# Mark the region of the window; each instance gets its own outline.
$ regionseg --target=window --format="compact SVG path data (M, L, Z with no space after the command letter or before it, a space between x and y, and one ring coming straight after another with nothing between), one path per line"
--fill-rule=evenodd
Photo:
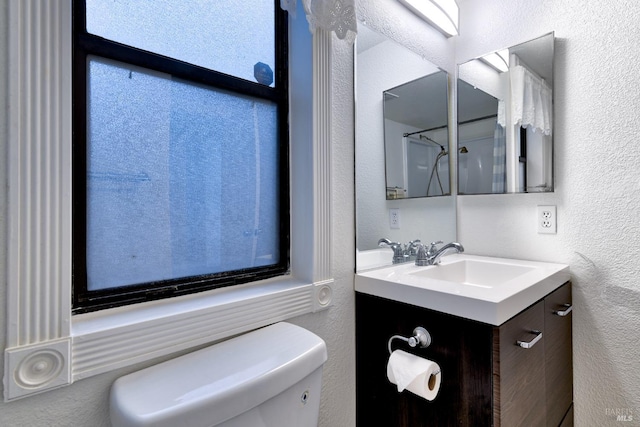
M72 1L13 0L8 2L9 50L7 91L9 95L7 156L8 192L7 286L6 335L4 389L5 400L9 401L53 389L96 375L209 343L276 322L329 308L332 303L332 260L331 74L331 33L317 30L312 37L304 15L290 21L289 55L291 135L291 228L290 273L244 286L228 286L180 298L166 298L151 304L126 305L116 310L101 310L72 316L72 177ZM45 359L50 368L33 375L33 366Z
M287 274L289 266L289 222L287 44L286 13L280 10L277 1L225 2L195 0L176 2L168 0L116 1L74 1L73 116L73 311L79 313L242 283Z

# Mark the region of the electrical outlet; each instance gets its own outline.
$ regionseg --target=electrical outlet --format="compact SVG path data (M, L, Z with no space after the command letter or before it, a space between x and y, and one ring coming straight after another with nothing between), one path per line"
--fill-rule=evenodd
M550 205L544 206L537 206L537 215L536 220L537 226L537 230L539 234L557 234L557 227L556 206Z
M389 224L391 229L400 229L400 209L398 208L392 208L390 209L389 210Z

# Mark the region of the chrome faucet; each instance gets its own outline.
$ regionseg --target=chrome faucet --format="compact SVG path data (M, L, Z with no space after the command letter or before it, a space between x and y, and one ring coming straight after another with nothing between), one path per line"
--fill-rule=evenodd
M393 254L392 263L394 264L401 263L405 262L405 252L401 243L397 242L393 242L386 238L381 238L378 242L378 247L389 247L393 250Z
M447 244L438 249L437 245L443 243L444 242L440 241L430 243L428 250L424 244L419 244L415 264L417 266L426 266L440 264L440 259L448 250L452 249L459 253L464 252L464 248L460 243L454 242Z
M394 264L412 261L416 259L418 249L421 241L419 239L413 240L404 245L398 242L394 242L387 238L381 238L378 242L378 247L390 247L393 251L393 257L392 261Z

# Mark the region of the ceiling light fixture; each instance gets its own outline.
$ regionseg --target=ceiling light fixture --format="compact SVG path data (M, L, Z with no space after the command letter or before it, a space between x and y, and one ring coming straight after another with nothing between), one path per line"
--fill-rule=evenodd
M458 34L459 18L459 9L455 0L398 0L416 14L433 25L444 34L447 36L453 36Z

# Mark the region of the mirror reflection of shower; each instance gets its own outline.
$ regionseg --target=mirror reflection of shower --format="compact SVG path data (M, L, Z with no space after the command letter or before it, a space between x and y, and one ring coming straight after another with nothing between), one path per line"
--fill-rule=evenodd
M406 133L402 135L403 145L403 187L408 198L433 196L441 196L450 194L449 181L449 161L448 152L444 145L433 138L425 135L423 130L412 133Z
M450 195L450 160L448 155L449 145L447 95L448 77L445 71L440 70L383 91L385 159L385 171L387 199L414 198Z
M445 192L440 175L441 169L446 168L448 174L448 164L445 160L444 167L441 162L442 159L450 153L445 148L445 147L427 136L420 134L418 138L436 145L440 148L440 152L436 156L432 166L431 167L431 171L427 185L426 196L437 195L445 195L449 194L449 189ZM459 153L464 154L468 153L467 146L463 146L457 149ZM437 182L437 192L438 188L440 193L433 191L432 182L435 186ZM434 176L435 175L436 180L434 183ZM405 137L410 135L404 134Z
M440 195L445 195L444 191L440 177L440 160L449 153L443 148L445 147L428 137L424 135L419 135L420 139L428 141L433 143L439 146L441 150L436 157L433 165L431 169L431 172L427 186L427 196L429 196L432 181L435 173L440 191Z

